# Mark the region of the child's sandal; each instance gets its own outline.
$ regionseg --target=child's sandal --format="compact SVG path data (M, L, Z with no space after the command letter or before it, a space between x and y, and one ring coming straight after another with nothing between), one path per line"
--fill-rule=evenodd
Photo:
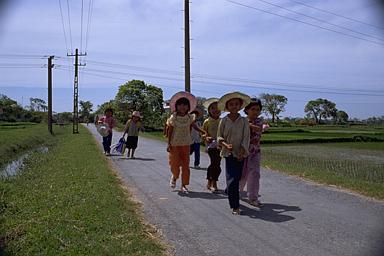
M241 215L241 211L238 207L238 209L232 209L232 214L235 215Z
M173 190L176 186L176 179L172 176L171 177L170 182L170 186Z

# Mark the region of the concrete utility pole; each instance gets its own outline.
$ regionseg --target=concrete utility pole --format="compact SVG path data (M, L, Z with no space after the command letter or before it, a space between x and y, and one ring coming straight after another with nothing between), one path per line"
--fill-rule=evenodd
M54 65L52 63L53 58L54 60L54 56L49 56L48 61L48 131L52 134L53 134L52 125L52 69Z
M78 132L79 115L78 106L78 67L81 66L85 66L85 64L79 64L78 59L79 56L86 56L86 53L78 53L78 49L76 47L75 54L76 55L70 54L72 55L67 54L67 56L74 56L75 58L75 65L74 63L75 68L74 87L73 109L73 134L77 134Z
M189 22L190 24L189 15L189 0L185 0L184 5L184 35L185 43L184 41L185 47L184 46L185 54L185 91L190 93L191 89L190 72L190 37Z

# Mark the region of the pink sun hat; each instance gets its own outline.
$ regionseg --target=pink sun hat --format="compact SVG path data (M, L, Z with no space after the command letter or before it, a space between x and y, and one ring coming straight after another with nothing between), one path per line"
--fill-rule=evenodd
M197 105L197 100L195 96L190 93L183 91L181 91L175 94L174 94L170 100L170 105L169 103L172 112L174 112L176 111L175 107L176 103L176 101L182 98L185 98L189 100L190 106L190 111L188 112L194 111Z

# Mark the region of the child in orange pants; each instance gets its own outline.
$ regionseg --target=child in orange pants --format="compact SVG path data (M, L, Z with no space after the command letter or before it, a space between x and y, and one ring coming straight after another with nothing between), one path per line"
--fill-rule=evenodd
M180 175L181 170L182 181L181 186L181 192L187 193L188 191L187 185L189 185L190 171L189 167L190 151L190 144L192 143L191 136L191 129L193 128L202 133L206 133L195 124L194 116L189 114L190 110L196 109L197 102L196 98L191 94L187 92L179 92L172 96L170 102L170 106L173 113L167 121L167 127L168 146L167 150L169 153L169 162L172 174L170 181L171 188L176 188L176 182Z

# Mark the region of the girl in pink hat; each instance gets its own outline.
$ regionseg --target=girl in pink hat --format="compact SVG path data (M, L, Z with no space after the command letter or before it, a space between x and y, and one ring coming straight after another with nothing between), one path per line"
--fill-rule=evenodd
M176 186L176 182L180 175L181 170L181 192L188 193L187 185L189 185L190 175L189 163L190 159L190 144L192 143L191 136L191 129L193 128L204 134L206 133L195 124L194 116L189 114L190 111L196 108L197 102L196 98L191 94L187 92L179 92L172 96L170 103L171 110L173 113L167 121L167 129L168 145L167 150L169 153L169 162L172 175L170 181L170 185L173 190Z
M142 116L141 116L139 111L134 111L132 115L132 118L128 120L125 126L125 134L126 132L128 136L127 138L126 145L128 149L127 158L131 157L133 159L135 158L134 154L138 144L138 139L139 131L143 129L142 126L141 120Z

